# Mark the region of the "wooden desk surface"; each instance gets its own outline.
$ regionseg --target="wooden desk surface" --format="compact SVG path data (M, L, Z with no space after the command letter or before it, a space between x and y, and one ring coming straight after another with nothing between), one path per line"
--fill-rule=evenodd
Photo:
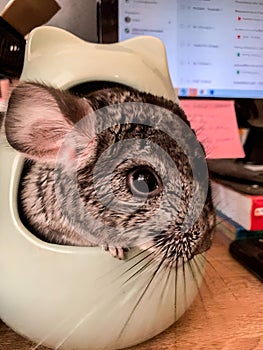
M221 232L218 229L213 246L209 253L209 263L207 269L204 283L201 292L202 298L198 297L191 307L179 321L165 332L151 340L132 348L132 350L211 350L258 350L263 349L263 284L247 271L228 254L228 246L222 238ZM33 346L30 342L22 338L13 332L0 322L0 350L28 350ZM44 350L44 347L39 347L38 350Z

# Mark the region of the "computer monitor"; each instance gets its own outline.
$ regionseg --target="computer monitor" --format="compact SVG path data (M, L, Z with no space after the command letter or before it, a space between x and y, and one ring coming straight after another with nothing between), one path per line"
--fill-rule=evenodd
M152 35L161 39L166 47L168 63L172 82L177 91L179 97L228 98L254 98L259 99L263 98L263 1L223 0L103 0L98 2L99 42L111 42L120 41L140 35Z

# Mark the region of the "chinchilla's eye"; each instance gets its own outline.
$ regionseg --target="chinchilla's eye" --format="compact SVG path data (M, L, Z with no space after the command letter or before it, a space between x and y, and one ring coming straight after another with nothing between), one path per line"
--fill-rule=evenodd
M158 194L162 191L162 183L160 178L153 169L147 166L141 166L133 169L128 173L127 180L127 186L129 190L133 195L138 196L144 196L152 197Z

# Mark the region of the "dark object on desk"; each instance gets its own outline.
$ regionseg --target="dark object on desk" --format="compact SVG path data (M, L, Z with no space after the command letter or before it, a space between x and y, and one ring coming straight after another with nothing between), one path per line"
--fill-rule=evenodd
M22 72L24 60L25 46L25 41L24 36L32 30L32 29L45 23L60 9L60 7L55 0L35 1L37 0L24 0L22 1L16 0L14 1L9 1L6 6L0 14L0 79L5 77L14 78L19 78Z
M243 128L248 129L248 134L245 141L244 145L245 159L239 159L240 163L249 164L259 164L263 165L263 131L262 116L259 115L262 113L257 100L251 99L235 99L235 108L238 126L239 128Z
M251 195L263 195L263 168L262 166L256 171L248 169L245 164L235 159L209 159L208 162L208 166L211 176L211 178L239 192Z
M252 164L263 164L263 127L255 126L251 125L249 131L246 141L244 145L245 157L243 161L243 163Z
M6 77L15 78L19 78L21 74L23 66L24 59L25 45L25 40L21 34L17 31L7 22L0 16L0 79Z
M259 196L263 195L263 187L262 183L260 186L258 183L250 183L233 181L226 179L219 179L218 182L238 192L251 196Z
M259 239L252 239L236 240L232 242L229 247L229 251L231 255L245 267L253 274L263 282L263 239L257 238Z

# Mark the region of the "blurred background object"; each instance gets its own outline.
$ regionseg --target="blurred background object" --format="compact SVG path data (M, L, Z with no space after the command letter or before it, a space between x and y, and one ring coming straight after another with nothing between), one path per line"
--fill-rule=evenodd
M19 78L23 67L25 44L24 36L34 28L43 24L57 27L65 29L70 32L83 39L92 42L97 42L97 25L96 16L97 0L74 0L74 2L69 0L6 0L0 0L0 80L6 77L13 78Z
M10 0L3 9L0 13L2 19L10 25L19 33L24 37L27 34L34 28L43 24L47 22L57 13L60 8L59 4L54 0Z
M6 77L11 78L19 78L22 71L24 59L25 41L24 37L34 28L43 24L50 20L60 8L59 4L54 0L11 0L4 4L3 8L0 12L0 78L2 79Z
M70 32L83 39L92 42L97 42L97 18L96 14L97 0L57 0L57 3L60 5L61 9L47 24L53 26L65 29ZM4 0L0 0L0 2Z
M97 42L97 20L96 16L97 0L55 0L61 8L47 23L47 25L56 26L67 30L85 40L93 42ZM6 6L9 0L0 0L0 12ZM41 0L45 4L47 0ZM26 0L21 0L22 3Z

